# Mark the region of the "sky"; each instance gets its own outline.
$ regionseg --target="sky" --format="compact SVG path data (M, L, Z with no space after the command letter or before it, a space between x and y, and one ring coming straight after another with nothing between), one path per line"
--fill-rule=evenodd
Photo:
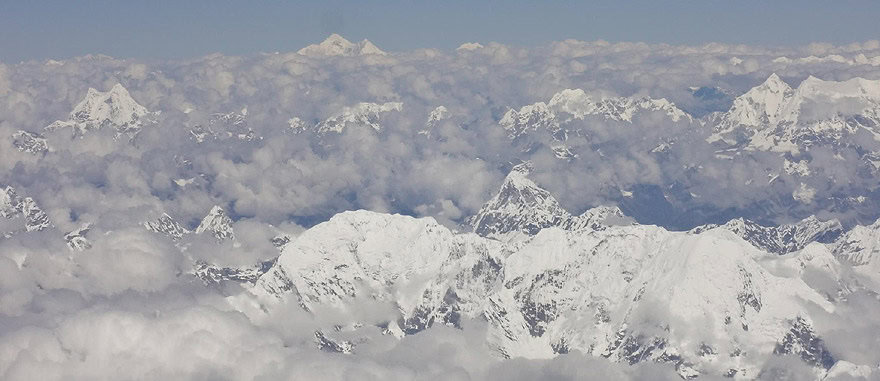
M678 44L700 44L710 42L737 43L779 46L804 45L815 41L841 44L877 39L880 35L880 2L868 0L824 1L818 0L784 1L628 1L478 2L456 1L432 2L402 1L370 2L347 1L305 2L260 1L161 1L78 1L0 2L0 62L11 63L34 59L64 58L99 53L121 58L181 59L209 54L253 55L261 52L292 51L321 40L331 33L339 33L351 40L369 39L384 50L401 51L422 48L452 49L464 42L497 42L513 45L529 46L571 38L581 40L633 41Z

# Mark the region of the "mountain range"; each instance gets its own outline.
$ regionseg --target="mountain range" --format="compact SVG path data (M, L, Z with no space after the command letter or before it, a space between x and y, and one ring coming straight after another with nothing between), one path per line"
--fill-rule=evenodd
M880 221L861 225L813 216L774 226L740 217L678 230L646 223L623 205L596 205L574 213L564 208L554 195L531 178L537 164L527 160L511 165L498 191L472 216L461 218L457 227L433 219L361 210L341 212L295 236L274 230L270 243L279 250L277 256L244 266L209 263L188 251L200 236L225 250L244 251L233 227L237 221L220 205L212 207L197 225L178 222L167 212L139 225L172 243L192 267L182 275L228 294L225 285L235 284L245 291L224 296L234 305L252 304L267 312L293 305L310 312L329 307L344 309L364 300L393 305L398 315L379 321L351 320L344 326L323 327L315 331L315 347L330 351L356 354L368 331L400 338L440 325L462 328L476 319L487 324L487 344L498 357L547 358L574 351L629 364L655 362L674 367L682 379L708 375L755 379L769 358L795 356L821 377L850 373L878 375L877 364L854 364L842 359L827 341L821 318L833 314L855 294L880 294ZM733 100L730 110L695 118L663 98L602 96L577 89L560 90L547 101L508 109L496 122L506 138L524 153L543 143L551 147L557 160L579 160L579 152L600 151L607 128L633 129L636 136L653 123L681 126L660 141L645 137L645 155L671 155L680 144L704 144L722 161L763 154L777 156L781 168L770 169L768 184L784 174L798 179L800 186L789 202L816 203L808 180L826 174L811 152L854 148L861 153L854 164L876 169L880 159L880 82L858 78L838 83L809 77L794 88L775 75ZM105 128L117 137L134 136L151 125L160 114L140 105L119 83L106 92L89 89L67 118L48 125L42 133L19 131L10 136L12 146L34 160L52 152L48 139L61 131L79 137ZM63 240L71 252L89 255L92 220L71 231L58 231L34 198L21 196L11 185L0 190L0 214L4 240L19 234L38 234ZM382 135L386 114L404 111L402 102L360 102L309 122L293 116L285 130L319 139L357 128ZM210 114L206 122L187 128L194 142L260 142L260 134L248 124L247 108L239 112ZM356 45L334 34L325 42L302 49L298 54L312 57L386 55L366 40ZM429 137L452 114L445 106L431 105L412 133ZM633 196L619 189L622 201Z

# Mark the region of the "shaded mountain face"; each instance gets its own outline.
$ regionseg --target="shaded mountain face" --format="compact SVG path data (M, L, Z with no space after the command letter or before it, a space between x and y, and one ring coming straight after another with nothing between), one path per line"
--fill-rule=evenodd
M774 253L782 255L799 250L814 242L831 243L837 240L845 230L838 220L821 221L812 216L796 223L777 226L763 226L751 221L741 218L732 220L722 225L707 225L695 228L690 232L697 233L714 229L723 229L732 232L757 248L770 253Z
M560 206L556 199L547 191L541 188L527 177L531 169L531 164L527 162L514 166L504 181L499 192L474 215L467 220L475 233L482 236L499 238L522 232L527 235L534 235L544 228L557 227L567 230L600 229L611 223L623 223L627 219L617 207L599 207L588 210L577 216L572 215Z

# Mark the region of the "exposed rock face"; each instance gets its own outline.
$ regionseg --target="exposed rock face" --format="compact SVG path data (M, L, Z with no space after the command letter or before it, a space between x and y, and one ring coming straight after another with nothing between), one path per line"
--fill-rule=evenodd
M782 255L802 249L812 242L829 243L833 242L843 234L844 230L839 220L820 221L815 216L811 216L796 223L777 226L762 226L752 221L740 218L732 220L722 225L706 225L695 228L690 232L697 233L712 229L725 229L739 236L761 250Z
M206 233L210 233L220 241L228 239L234 239L234 233L232 227L232 220L220 206L214 206L195 230L195 234Z
M41 134L20 130L13 134L13 146L17 148L20 151L36 155L41 155L49 151L49 147L46 139Z
M642 113L657 112L663 113L672 122L677 122L683 119L691 119L690 116L665 99L615 97L593 96L580 89L566 89L554 95L548 103L540 102L524 106L518 110L510 109L502 118L499 123L508 133L509 138L514 139L534 131L544 130L550 133L559 141L565 141L570 134L577 134L579 131L568 129L565 125L572 121L581 120L590 117L595 117L603 120L632 123L634 117Z
M591 209L578 216L573 216L563 209L552 195L527 177L532 168L530 163L523 163L514 167L506 178L499 192L488 202L484 205L478 213L470 218L468 222L478 235L498 238L513 233L536 234L544 228L557 227L567 230L592 229L601 229L613 220L624 221L625 217L618 207L600 207Z
M180 240L185 235L191 232L174 220L171 216L164 212L156 221L146 222L143 224L148 230L169 236L172 240Z
M828 350L824 345L823 341L816 335L811 326L805 319L799 317L792 323L791 328L777 345L774 350L774 354L780 355L791 354L799 356L802 360L809 364L826 369L830 369L836 361Z

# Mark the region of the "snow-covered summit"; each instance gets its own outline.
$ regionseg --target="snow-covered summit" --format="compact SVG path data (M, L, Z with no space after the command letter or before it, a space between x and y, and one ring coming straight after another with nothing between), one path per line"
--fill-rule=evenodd
M478 50L483 48L485 47L481 44L476 42L465 42L467 43L462 43L460 46L456 48L456 51L460 52L465 51L473 51Z
M757 248L768 252L782 255L802 249L812 242L829 243L837 239L844 231L843 227L837 219L822 221L814 216L811 216L795 223L776 226L764 226L749 220L741 218L733 219L722 225L706 225L691 229L692 234L714 229L722 229L727 230L739 236Z
M206 125L200 124L193 127L189 132L191 137L198 143L202 143L208 140L215 140L236 139L244 141L252 141L261 139L251 127L247 124L247 108L245 107L239 112L234 111L226 113L215 113L210 115Z
M539 102L521 107L518 111L510 108L498 123L507 130L512 139L520 136L528 131L546 129L563 141L559 133L564 133L561 125L576 120L582 120L588 117L599 117L605 120L632 123L635 117L641 113L650 112L662 112L671 122L677 122L683 119L691 119L689 115L664 98L657 99L646 97L617 97L595 96L587 93L581 89L565 89L555 94L548 103Z
M25 231L30 232L43 230L52 226L48 216L37 204L33 198L29 197L21 197L12 186L8 186L0 189L0 216L9 219L16 219L21 217L24 225L20 227ZM0 232L5 235L9 235L16 232Z
M614 226L601 230L566 231L555 227L546 228L514 245L469 234L455 233L431 219L362 211L343 212L301 234L296 241L289 244L273 267L259 278L251 290L268 310L278 303L297 303L309 311L327 305L343 307L363 297L394 303L401 315L379 324L389 332L416 333L437 324L459 326L465 318L484 318L488 323L488 346L501 357L544 358L574 350L632 364L649 361L673 364L683 377L691 378L701 374L732 374L751 379L773 353L799 356L822 372L835 361L814 330L809 316L812 311L832 311L834 304L800 278L805 269L835 275L839 265L823 246L785 256L763 253L727 230L717 229L697 233L671 232L657 226ZM532 186L523 180L527 165L515 170L510 183Z
M387 53L378 48L368 40L365 39L358 43L353 43L339 35L334 33L329 36L329 37L319 44L313 44L299 50L297 53L301 55L321 57L322 56L350 56L373 55L387 55Z
M479 212L468 220L474 232L482 236L497 238L502 238L512 233L523 233L531 236L548 227L558 227L569 230L577 230L586 228L601 229L613 219L625 220L625 217L618 207L599 207L588 210L579 216L574 216L564 209L550 193L527 177L533 168L531 163L525 162L513 167L505 179L498 193L481 208Z
M89 131L104 128L114 128L118 134L127 133L132 134L138 132L144 125L147 117L151 114L147 109L136 102L121 84L116 84L108 91L102 92L90 87L84 99L76 105L66 121L56 121L45 128L50 131L71 127L76 135L82 135Z
M195 230L195 234L204 233L209 233L215 236L219 240L234 239L234 234L232 226L232 220L221 207L215 205L205 217L201 221L201 222Z
M731 108L724 117L724 123L732 125L757 126L764 124L778 122L782 110L793 96L794 90L774 72L764 83L751 89L744 94L736 98Z
M797 152L818 144L842 144L842 139L862 129L875 136L880 136L874 128L880 124L880 80L869 80L857 77L846 81L827 81L811 76L804 80L795 88L791 87L774 73L763 83L735 99L729 111L722 114L714 128L714 133L708 140L712 142L723 142L729 145L744 145L750 149L786 152Z
M163 213L157 220L145 222L143 224L146 229L158 233L163 234L176 241L181 239L185 235L190 233L190 231L176 221L169 215L167 213Z
M350 107L346 107L340 112L335 115L320 122L314 128L315 132L319 134L334 133L340 133L350 126L365 126L377 131L381 131L381 115L393 111L402 111L403 104L399 102L373 103L362 102Z
M425 128L419 131L418 134L423 135L430 138L433 130L440 123L445 120L449 119L450 115L448 109L444 106L440 105L433 109L430 113L425 124Z

